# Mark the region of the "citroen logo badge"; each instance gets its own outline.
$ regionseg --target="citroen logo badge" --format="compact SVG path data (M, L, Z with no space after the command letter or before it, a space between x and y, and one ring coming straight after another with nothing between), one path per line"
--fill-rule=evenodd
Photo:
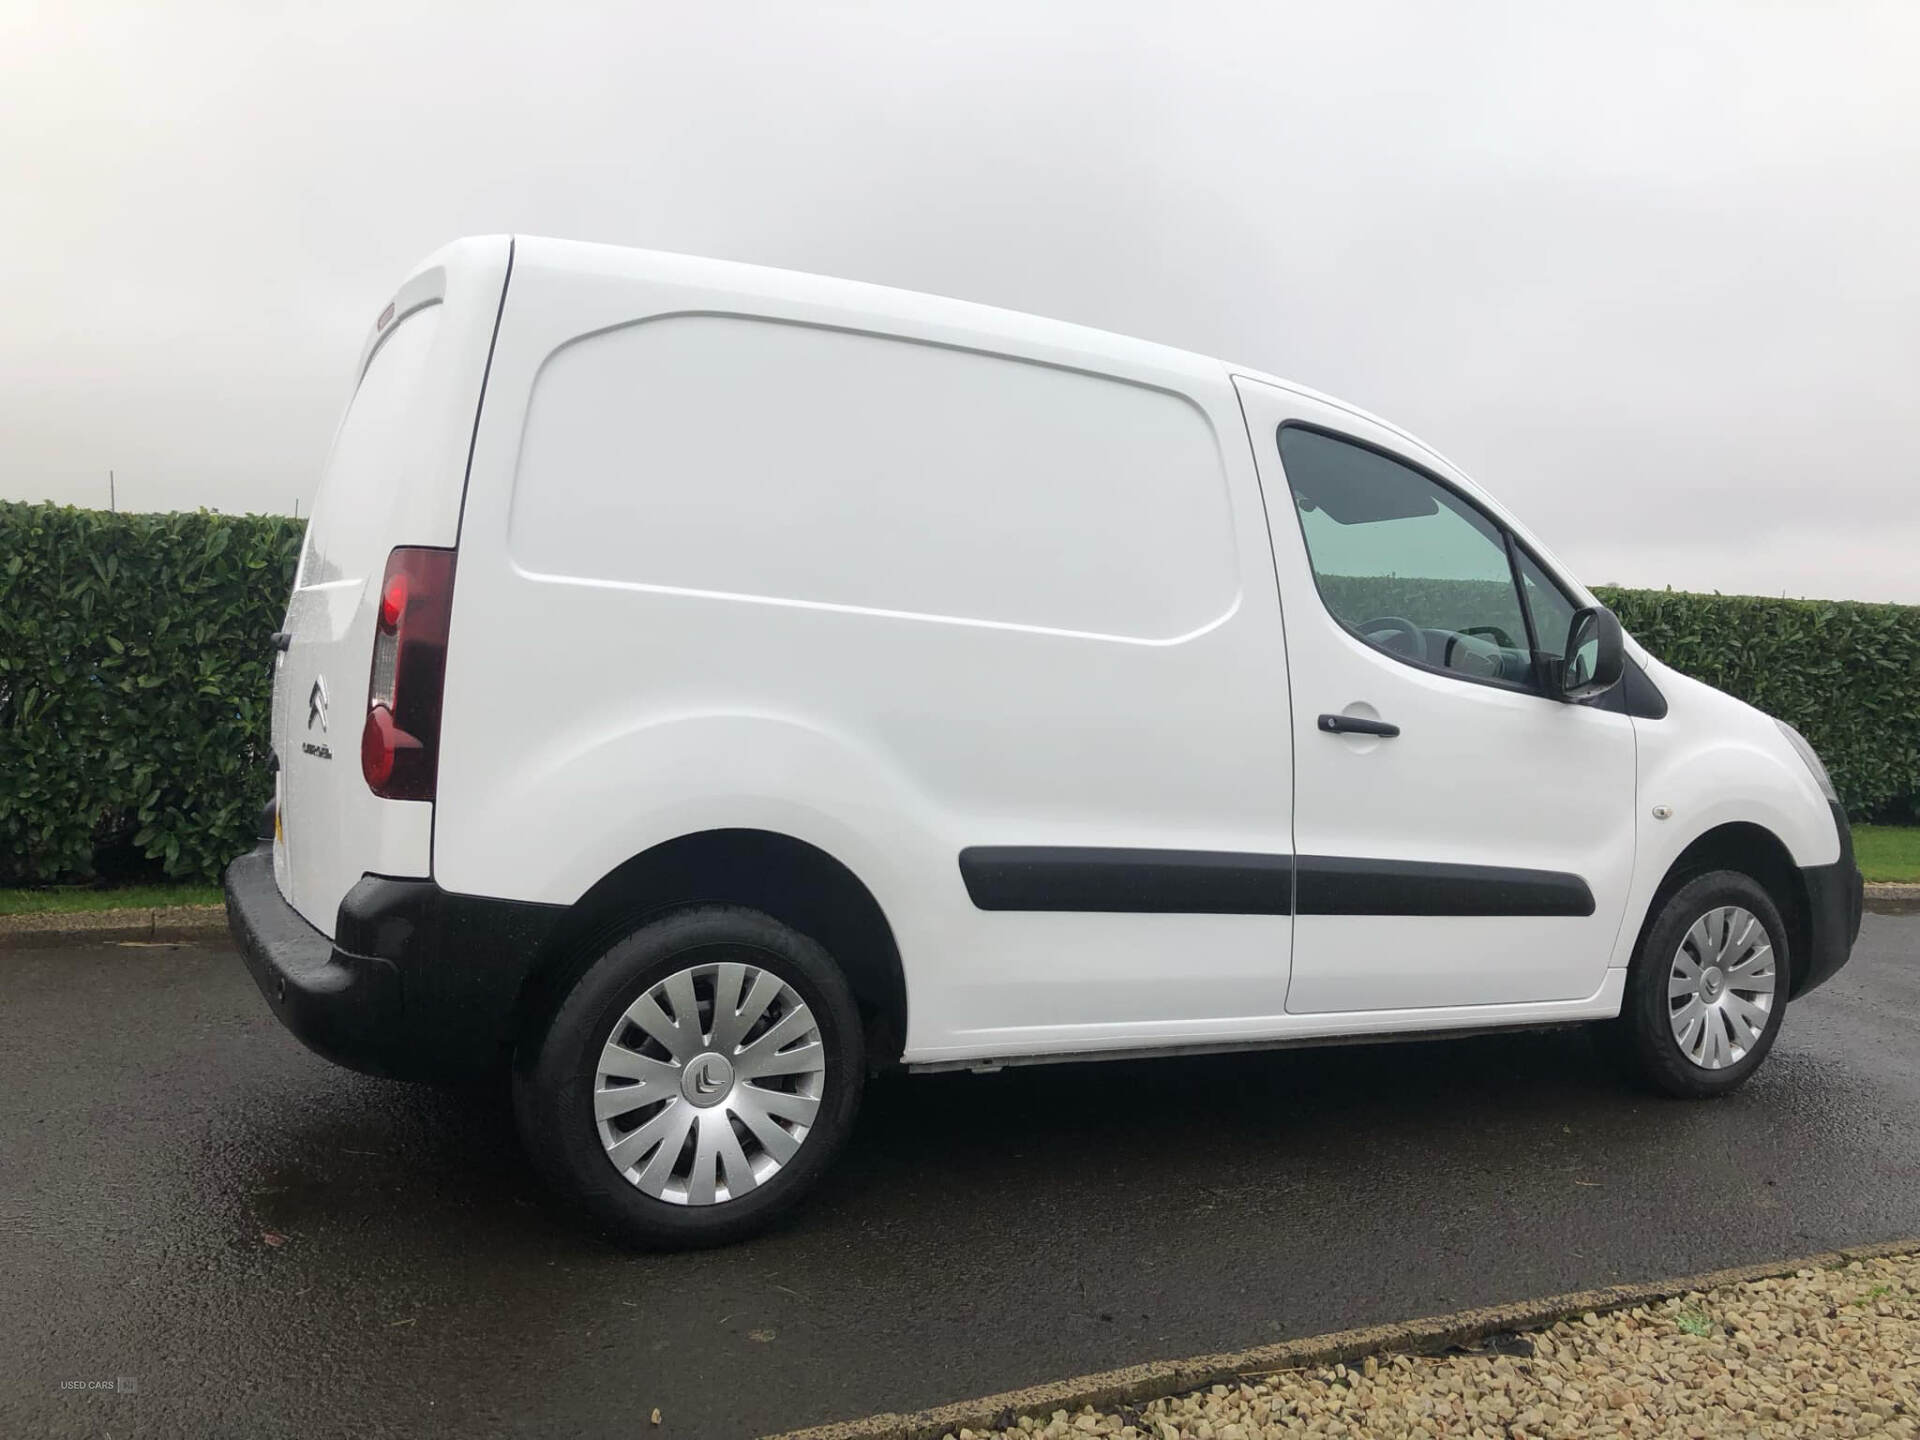
M711 1057L702 1057L695 1062L693 1082L695 1094L704 1097L719 1093L722 1083L714 1065L710 1061Z
M682 1080L682 1091L688 1101L697 1107L707 1108L721 1103L733 1088L735 1077L733 1066L724 1055L711 1051L695 1057L686 1067Z
M309 711L307 727L311 731L317 719L320 728L324 734L328 727L327 715L328 699L323 679L316 676L309 695Z

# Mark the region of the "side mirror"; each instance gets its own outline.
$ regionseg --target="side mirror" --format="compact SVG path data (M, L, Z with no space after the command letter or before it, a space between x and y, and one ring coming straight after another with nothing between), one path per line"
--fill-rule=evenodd
M1580 609L1572 618L1564 657L1559 664L1558 687L1560 698L1572 703L1587 700L1605 693L1619 683L1624 669L1625 657L1622 627L1612 612L1602 605Z

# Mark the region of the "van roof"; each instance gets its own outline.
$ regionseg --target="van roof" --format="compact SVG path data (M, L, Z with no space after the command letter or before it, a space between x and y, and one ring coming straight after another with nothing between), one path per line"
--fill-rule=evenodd
M922 292L759 265L607 244L517 235L514 266L685 286L737 300L745 310L770 300L817 311L820 322L858 328L862 318L989 349L995 341L1016 341L1024 348L1052 351L1062 363L1095 363L1217 380L1222 371L1274 385L1339 409L1394 434L1453 471L1458 469L1431 447L1397 425L1341 399L1264 371L1182 349L1070 322Z
M1205 370L1217 375L1220 361L1176 348L1058 320L922 292L759 265L604 244L521 236L516 237L515 265L684 286L737 297L749 309L757 302L778 301L785 306L831 310L847 320L863 316L913 328L967 332L983 340L998 339L1072 350L1168 371Z

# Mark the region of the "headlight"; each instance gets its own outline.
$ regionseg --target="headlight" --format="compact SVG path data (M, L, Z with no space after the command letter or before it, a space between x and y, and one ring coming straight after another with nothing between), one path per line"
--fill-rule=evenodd
M1798 730L1785 722L1775 719L1776 724L1811 772L1823 793L1830 802L1838 804L1838 796L1827 770L1815 751Z

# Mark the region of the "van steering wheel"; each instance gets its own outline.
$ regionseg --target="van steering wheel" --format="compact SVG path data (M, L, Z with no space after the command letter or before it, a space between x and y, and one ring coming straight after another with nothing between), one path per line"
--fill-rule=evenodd
M1362 635L1370 639L1389 630L1404 635L1408 641L1407 654L1416 657L1421 656L1425 649L1424 635L1420 628L1406 618L1397 616L1383 616L1364 622L1359 628Z

